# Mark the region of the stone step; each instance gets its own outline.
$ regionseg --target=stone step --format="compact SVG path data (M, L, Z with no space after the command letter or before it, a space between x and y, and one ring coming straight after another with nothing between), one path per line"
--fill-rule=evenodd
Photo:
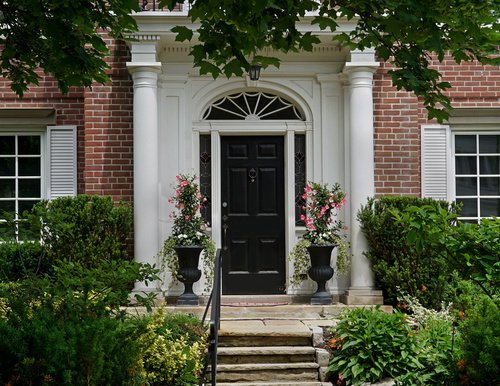
M308 326L297 320L269 320L247 320L221 321L219 333L219 346L233 346L237 347L252 346L311 346L311 341L312 333Z
M269 382L278 379L281 381L294 381L298 382L311 381L318 381L318 363L261 363L257 364L222 364L217 367L217 382L238 382L261 381Z
M310 346L269 346L267 347L220 347L218 350L218 364L238 364L261 363L287 363L310 362L315 362L315 349Z

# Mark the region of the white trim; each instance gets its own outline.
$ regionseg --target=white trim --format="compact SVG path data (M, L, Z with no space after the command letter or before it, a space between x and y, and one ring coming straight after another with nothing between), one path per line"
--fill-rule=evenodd
M65 126L48 126L47 129L47 177L47 198L51 199L63 196L73 196L77 194L77 127L73 125Z
M450 195L451 189L450 189L452 181L450 170L450 165L452 164L451 153L451 134L449 126L445 125L422 125L421 130L421 193L422 197L429 197L440 200L445 200L449 201L452 199Z

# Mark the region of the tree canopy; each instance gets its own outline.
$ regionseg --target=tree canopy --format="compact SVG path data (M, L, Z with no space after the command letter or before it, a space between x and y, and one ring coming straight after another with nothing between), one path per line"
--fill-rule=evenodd
M198 42L192 48L191 54L201 73L211 73L215 78L222 73L228 76L239 75L248 70L252 62L258 62L264 67L271 65L279 66L279 59L259 55L262 49L269 48L284 52L303 50L310 51L320 39L311 32L302 32L297 28L301 18L309 11L317 11L313 21L320 29L334 32L333 39L353 49L363 50L372 47L381 59L391 63L396 67L390 73L394 85L399 89L405 89L422 98L431 118L445 119L451 103L445 93L451 84L441 81L441 74L430 65L434 58L442 61L448 52L457 63L476 60L483 64L499 65L500 61L500 2L496 0L268 0L234 1L230 0L189 0L192 5L189 14L193 22L199 22L201 26L195 31L181 26L174 28L178 41L191 40L196 32ZM337 32L341 19L358 21L355 29L349 32ZM160 3L172 9L180 1L170 0L161 0Z
M136 28L135 20L130 15L132 11L138 11L138 0L0 0L0 68L2 76L10 80L12 90L21 97L31 84L37 84L40 78L39 69L55 77L62 92L67 92L70 86L89 86L95 81L103 83L109 80L107 73L108 66L105 60L108 50L103 36L100 32L106 29L112 37L118 38Z
M378 57L393 64L395 68L390 71L394 85L399 89L405 89L422 98L431 118L445 119L451 103L445 94L450 84L441 80L441 75L432 65L433 59L443 60L448 53L457 63L476 60L483 64L499 65L500 61L499 49L500 35L500 2L495 0L216 0L188 0L191 5L189 16L198 26L196 30L183 26L173 28L179 41L196 40L191 51L195 66L199 67L201 74L240 76L247 71L252 63L260 63L264 68L271 65L279 66L278 58L260 55L266 47L280 52L309 51L321 40L313 33L300 31L301 19L309 12L315 12L312 22L321 30L333 32L332 38L352 49L374 48ZM99 30L107 30L114 37L121 37L137 28L131 13L138 10L138 0L0 0L0 44L3 48L0 57L2 75L11 80L13 90L21 97L31 84L36 84L39 78L37 68L55 76L62 91L66 92L71 85L90 86L93 81L107 82L105 55L109 52ZM356 27L351 31L339 31L339 19L357 21ZM184 1L170 0L158 0L159 5L172 9Z

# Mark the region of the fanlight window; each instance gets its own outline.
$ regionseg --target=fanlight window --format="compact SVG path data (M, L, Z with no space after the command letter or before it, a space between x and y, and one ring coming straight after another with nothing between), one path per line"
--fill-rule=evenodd
M224 97L218 100L208 107L203 116L203 119L210 120L299 120L303 121L304 117L300 110L293 104L282 97L261 92L241 92L243 93L232 94Z

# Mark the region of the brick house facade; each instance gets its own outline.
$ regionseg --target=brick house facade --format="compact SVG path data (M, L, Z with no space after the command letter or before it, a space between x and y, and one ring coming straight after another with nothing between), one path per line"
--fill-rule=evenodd
M212 204L212 235L219 248L224 242L222 226L226 202L220 184L223 177L220 149L225 139L241 136L284 137L285 223L283 250L288 251L302 231L293 214L295 210L294 189L296 182L298 143L304 141L302 152L306 159L303 179L330 182L340 181L351 199L346 210L345 219L350 228L354 256L350 277L332 279L329 290L338 297L347 290L347 302L356 303L357 299L379 301L380 293L374 290L369 264L361 253L366 248L355 217L360 204L370 195L421 195L454 200L459 190L471 209L470 218L480 217L481 213L473 213L474 201L481 212L481 192L474 199L465 194L474 182L469 174L455 171L455 141L498 140L497 154L488 152L493 164L500 159L500 72L498 68L466 63L459 65L450 60L435 64L452 87L449 94L456 111L444 125L428 120L425 108L413 94L395 90L387 73L390 65L376 61L372 53L351 52L330 42L324 42L312 53L282 55L283 67L263 71L259 81L250 81L247 77L229 80L200 77L190 65L189 46L174 42L168 28L186 16L167 13L144 12L136 16L139 26L136 41L126 43L109 40L112 83L104 85L93 85L92 89L72 88L67 95L61 95L54 80L46 76L20 100L11 92L7 81L0 80L0 135L8 137L36 130L48 150L41 149L42 164L40 198L50 198L62 194L100 194L134 204L135 228L135 258L140 261L155 262L157 252L170 227L168 214L171 210L166 198L172 194L169 184L177 173L188 171L200 172L200 155L207 144L211 161L208 190ZM277 98L285 109L290 104L299 112L297 116L270 120L249 115L236 119L210 118L210 112L237 95L247 101L254 97ZM74 162L75 176L68 189L57 194L58 173L52 170L52 154L57 159L57 146L51 149L52 133L58 127L76 131L76 158L61 158L63 164ZM498 192L486 192L485 207L500 216L500 172L493 166L486 178ZM288 289L288 293L308 293L312 287L306 283L302 288ZM62 167L62 180L72 174ZM167 292L167 286L159 284L155 290ZM466 188L457 190L456 183L463 183ZM6 202L13 199L8 195L0 200ZM475 169L478 185L481 172ZM138 285L137 290L151 290ZM453 136L463 134L458 140Z

